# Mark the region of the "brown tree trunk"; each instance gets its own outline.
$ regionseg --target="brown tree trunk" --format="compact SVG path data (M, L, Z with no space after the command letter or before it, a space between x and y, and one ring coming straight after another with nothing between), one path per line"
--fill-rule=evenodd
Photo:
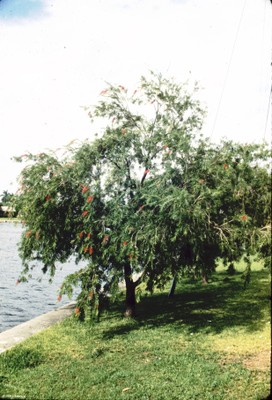
M208 276L206 271L202 270L202 283L203 285L207 285L208 283Z
M173 298L175 293L175 291L177 280L177 278L176 274L173 278L170 290L168 294L168 298Z
M125 275L126 293L126 307L124 315L127 317L131 317L135 316L136 308L136 297L135 292L136 286L134 282L133 281L131 274L132 273L130 265L125 265L124 270Z
M136 301L135 290L135 286L133 282L130 282L128 285L126 282L126 307L125 314L123 314L127 317L134 317L136 313Z

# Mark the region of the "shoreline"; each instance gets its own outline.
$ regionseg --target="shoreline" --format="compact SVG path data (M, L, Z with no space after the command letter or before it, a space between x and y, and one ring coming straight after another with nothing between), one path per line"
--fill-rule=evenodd
M1 218L0 219L0 223L21 223L21 220L17 219Z
M40 315L39 316L8 329L0 333L0 354L15 346L33 335L38 333L63 320L73 314L76 302L73 301L59 308Z

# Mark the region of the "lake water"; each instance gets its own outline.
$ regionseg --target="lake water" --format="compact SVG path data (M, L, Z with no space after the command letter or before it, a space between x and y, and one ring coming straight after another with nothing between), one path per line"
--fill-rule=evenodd
M22 265L17 249L17 245L20 239L22 228L20 223L1 222L0 225L0 332L4 331L23 322L27 321L39 315L60 307L72 301L67 296L63 296L61 302L57 302L58 291L65 276L79 268L74 262L70 262L63 264L58 267L52 284L48 282L49 276L42 274L40 268L35 268L32 272L33 277L26 283L21 283L16 286L16 281L19 277ZM42 277L42 282L37 280Z

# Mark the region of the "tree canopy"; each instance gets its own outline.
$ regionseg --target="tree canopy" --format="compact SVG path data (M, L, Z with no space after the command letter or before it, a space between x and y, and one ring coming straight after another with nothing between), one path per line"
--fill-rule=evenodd
M133 315L135 311L135 289L141 282L145 282L149 290L162 286L174 275L179 272L201 274L205 280L215 268L217 259L222 256L227 264L259 251L268 256L271 181L267 166L270 155L265 145L241 144L225 141L215 145L200 134L205 113L196 97L197 85L191 93L186 84L179 84L154 73L148 78L142 77L138 88L131 92L122 86L109 85L101 93L101 99L88 115L94 120L102 118L106 128L93 140L67 146L65 156L59 157L53 152L36 155L29 154L18 157L18 161L28 161L20 176L21 185L18 198L20 214L25 226L20 245L20 253L24 265L21 280L25 279L33 262L40 261L44 272L49 272L53 277L57 262L63 262L73 255L77 262L84 261L86 266L67 277L62 286L61 293L71 293L72 285L80 285L81 291L78 300L78 314L83 317L91 317L98 312L102 296L108 292L114 293L120 281L124 281L126 286L126 315Z

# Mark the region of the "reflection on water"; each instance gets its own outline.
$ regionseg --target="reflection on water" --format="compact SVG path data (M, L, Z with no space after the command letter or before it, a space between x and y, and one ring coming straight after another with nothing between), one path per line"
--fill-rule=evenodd
M17 249L17 245L20 239L22 228L20 224L10 223L0 223L0 332L33 318L41 314L57 308L71 301L68 297L64 296L61 302L57 302L58 290L65 276L79 268L74 262L69 262L58 267L52 285L48 281L48 276L41 273L40 268L35 268L32 272L32 277L28 283L22 283L16 286L16 281L21 271L22 265ZM42 282L37 280L42 277Z

